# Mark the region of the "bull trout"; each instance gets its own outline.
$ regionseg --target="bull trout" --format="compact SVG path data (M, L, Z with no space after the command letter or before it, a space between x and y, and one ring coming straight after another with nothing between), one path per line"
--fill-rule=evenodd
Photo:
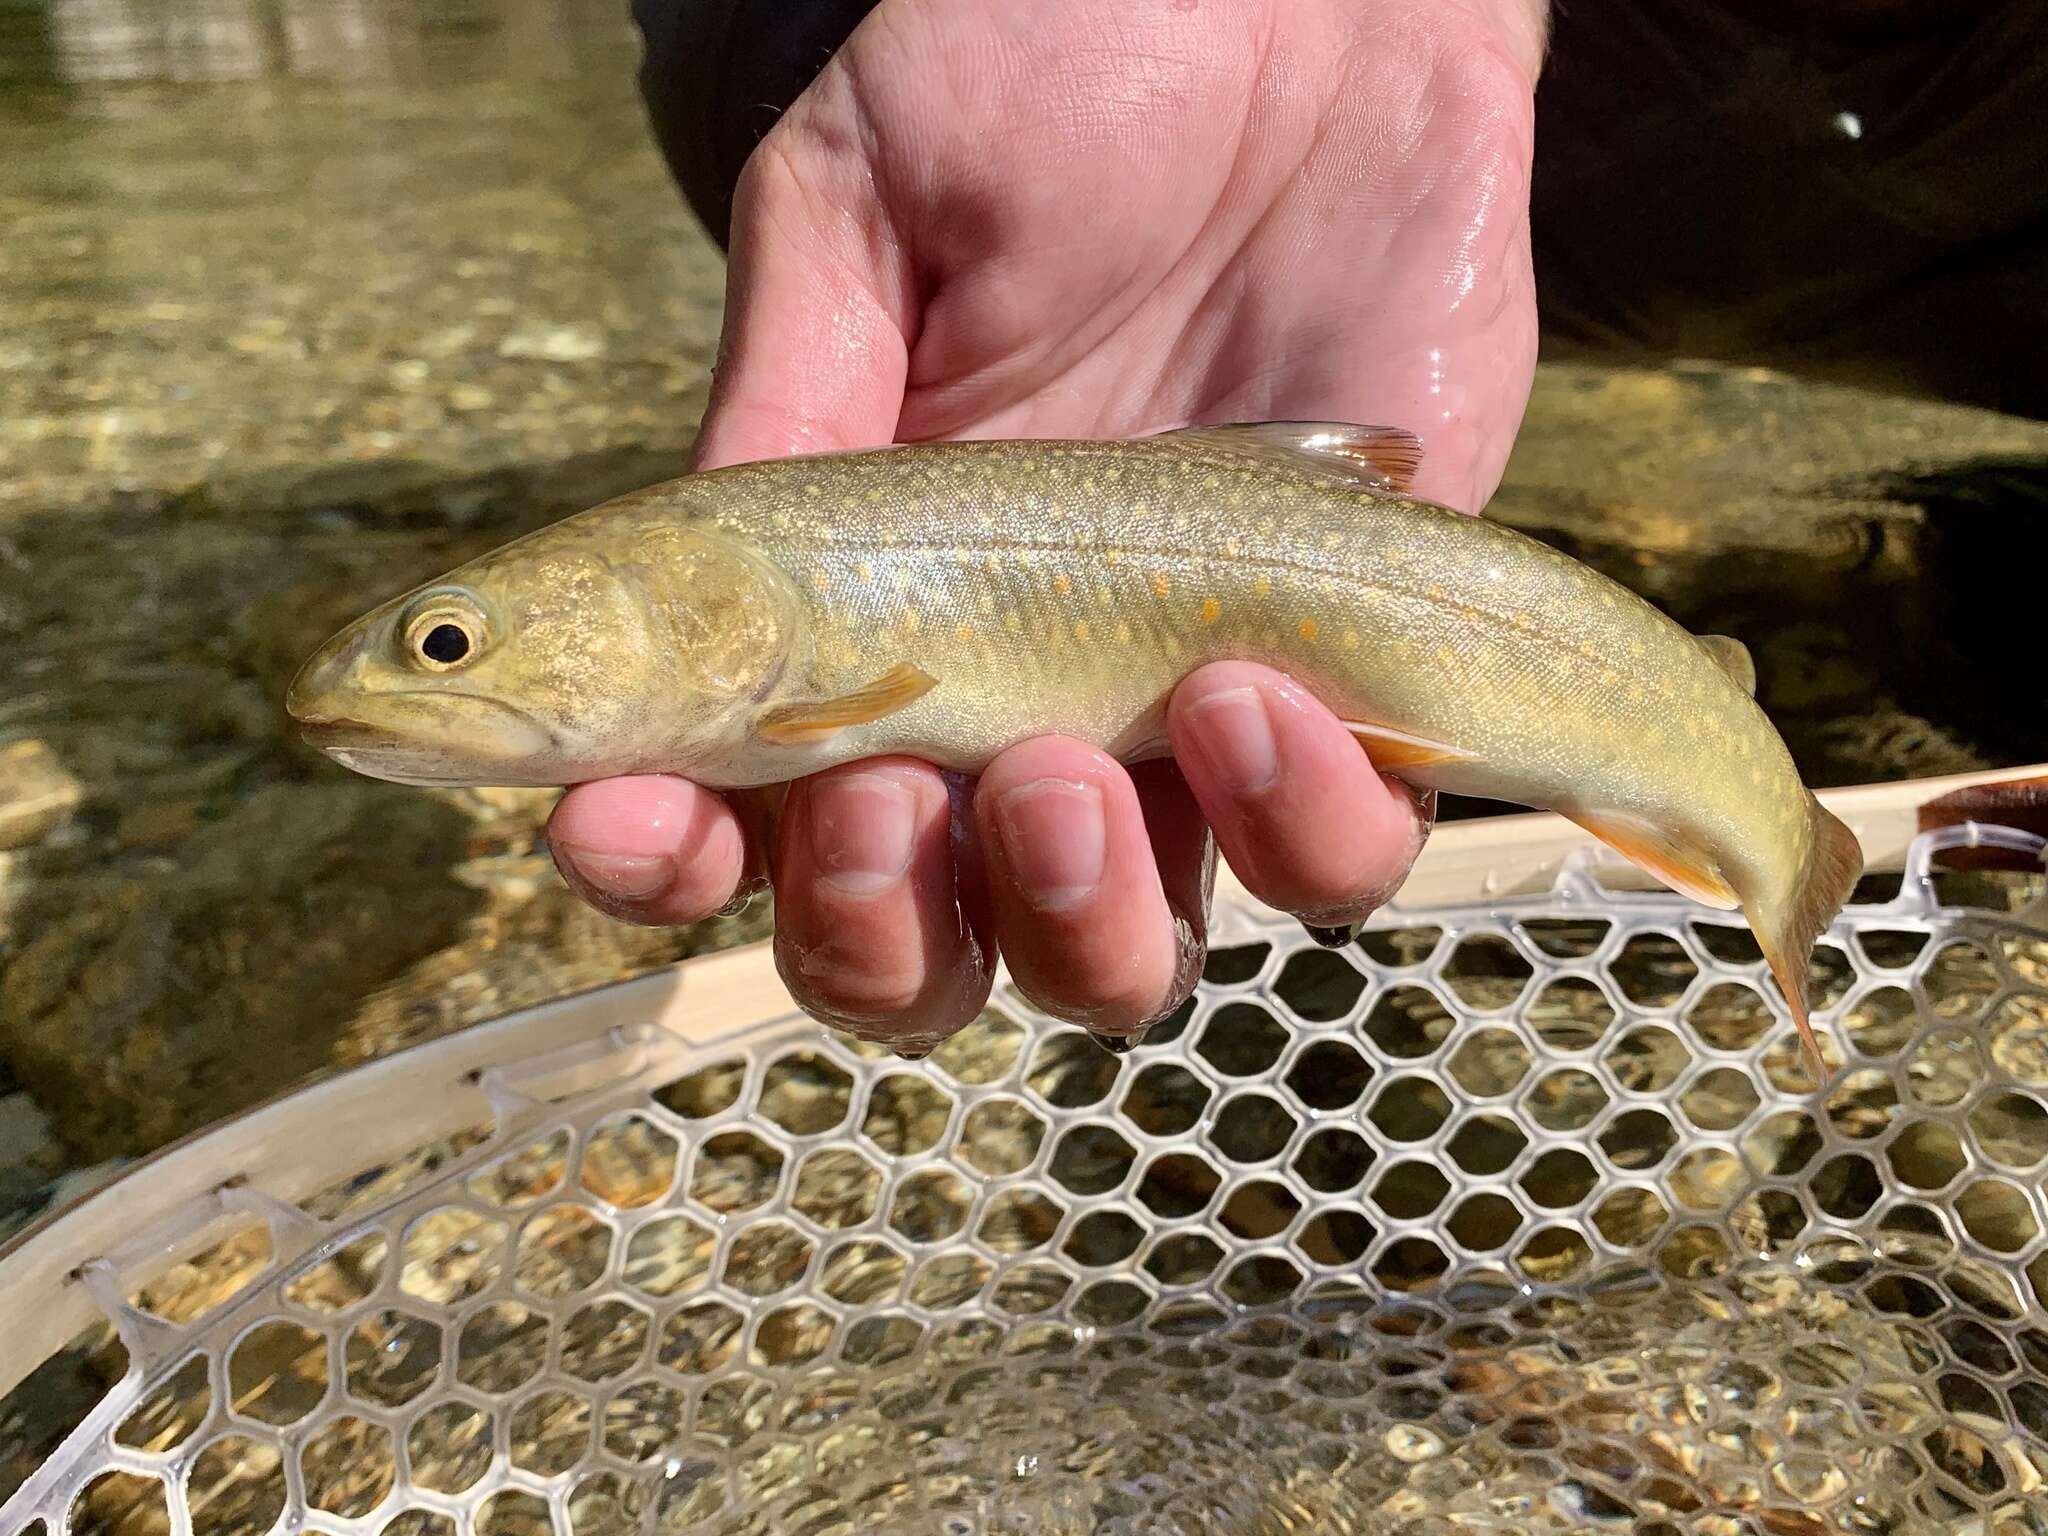
M359 773L415 785L559 786L626 773L676 772L714 789L766 786L874 754L906 754L970 773L1022 738L1068 733L1130 763L1165 753L1164 702L1189 670L1228 657L1286 671L1346 721L1377 766L1424 787L1561 812L1673 889L1718 910L1743 910L1814 1059L1806 986L1811 944L1841 909L1862 869L1856 838L1811 795L1753 693L1754 671L1739 643L1689 634L1628 590L1536 540L1408 495L1421 445L1399 430L1315 422L1184 429L1133 441L1016 441L919 445L773 461L697 474L619 498L517 540L373 611L324 645L293 683L287 704L309 741Z

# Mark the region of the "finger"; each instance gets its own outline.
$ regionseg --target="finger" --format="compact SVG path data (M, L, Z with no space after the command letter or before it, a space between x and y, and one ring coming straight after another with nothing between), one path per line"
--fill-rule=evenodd
M1344 936L1399 889L1428 832L1422 803L1409 787L1376 771L1356 739L1330 711L1297 683L1272 669L1230 661L1201 668L1182 682L1168 704L1168 730L1174 753L1230 865L1253 895L1315 928L1340 931Z
M1216 868L1216 841L1180 767L1168 759L1134 765L1128 771L1137 790L1163 892L1175 926L1179 968L1161 1013L1171 1013L1192 995L1201 977L1206 958L1207 926ZM1141 1035L1127 1037L1133 1046Z
M577 785L562 796L550 818L545 836L557 867L570 886L589 903L615 919L648 926L687 924L712 915L732 901L744 872L745 842L739 821L726 802L684 779L648 774Z
M954 809L948 785L937 769L908 758L883 758L834 768L792 787L783 809L775 857L776 917L775 955L785 983L801 1006L829 1025L922 1056L981 1012L991 988L994 954L960 899L954 860Z
M1001 754L982 774L974 802L985 859L998 944L1021 991L1046 1012L1101 1034L1127 1035L1171 1011L1183 962L1182 945L1136 790L1129 775L1107 755L1070 738L1048 737L1024 743Z
M719 359L694 455L698 469L795 454L886 445L895 439L907 370L912 286L861 151L851 135L824 126L859 118L841 64L828 68L751 154L735 190L726 308Z

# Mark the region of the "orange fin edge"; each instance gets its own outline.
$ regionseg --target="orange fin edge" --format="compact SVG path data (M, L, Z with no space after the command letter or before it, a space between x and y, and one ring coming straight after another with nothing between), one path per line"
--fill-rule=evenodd
M1391 772L1404 768L1422 767L1476 761L1474 755L1445 744L1376 724L1346 719L1341 722L1360 743L1375 768Z
M1852 831L1809 794L1809 817L1812 839L1799 881L1784 911L1752 914L1752 926L1768 965L1783 994L1817 1081L1825 1081L1826 1067L1818 1038L1811 1024L1808 991L1812 948L1847 902L1863 872L1862 847Z
M1568 816L1574 823L1676 891L1701 904L1717 910L1735 910L1741 906L1740 899L1713 862L1631 816L1585 813Z
M1404 494L1410 491L1424 455L1420 438L1399 428L1367 428L1360 431L1335 447L1335 451L1348 457L1361 458L1383 474L1390 488Z
M936 679L910 663L899 663L874 681L850 693L821 701L776 706L765 713L757 726L757 734L775 745L800 745L824 740L848 727L868 723L905 709L937 685Z

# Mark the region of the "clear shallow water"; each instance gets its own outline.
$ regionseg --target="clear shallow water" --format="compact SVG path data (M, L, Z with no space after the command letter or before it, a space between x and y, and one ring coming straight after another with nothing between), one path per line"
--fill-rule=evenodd
M2048 1398L2035 1383L1991 1384L2042 1358L2043 1334L2023 1329L2018 1349L1998 1340L1992 1291L1857 1266L1751 1266L1707 1284L1630 1274L1574 1292L1517 1297L1491 1286L1407 1299L1334 1298L1297 1314L1226 1318L1195 1304L1142 1329L956 1318L929 1327L887 1314L851 1324L831 1367L803 1368L819 1337L797 1321L750 1335L708 1303L672 1315L641 1365L614 1369L639 1351L613 1328L569 1328L551 1354L548 1331L487 1308L464 1329L457 1373L476 1394L417 1413L404 1433L408 1486L476 1506L476 1529L495 1536L548 1529L541 1489L557 1492L572 1536L882 1532L922 1536L1559 1536L1588 1531L1746 1536L2035 1536L2048 1526ZM298 1439L290 1453L311 1505L344 1519L382 1507L398 1474L393 1438L360 1419L339 1418ZM187 1491L199 1536L261 1532L285 1505L284 1469L274 1449L230 1437L194 1463ZM364 1404L398 1406L426 1387L438 1363L431 1332L397 1312L374 1314L349 1335L348 1390ZM239 1410L261 1422L289 1421L319 1400L321 1370L274 1328L242 1345L234 1372ZM178 1445L205 1415L205 1377L180 1375L120 1429L121 1442L148 1451ZM76 1529L160 1536L162 1492L117 1476L92 1485L75 1512ZM496 1443L524 1486L472 1495ZM420 1507L384 1529L438 1533L444 1518Z
M1136 1332L960 1326L911 1366L803 1379L780 1392L730 1373L700 1402L691 1434L640 1493L661 1529L731 1532L857 1529L926 1533L1283 1533L1544 1536L1591 1530L1652 1531L1663 1521L1776 1536L1948 1536L2048 1531L2048 1454L1992 1419L1946 1409L1926 1375L1942 1356L1930 1326L1899 1314L1896 1290L1837 1294L1791 1268L1755 1270L1713 1288L1640 1282L1595 1296L1534 1298L1511 1310L1482 1294L1423 1304Z

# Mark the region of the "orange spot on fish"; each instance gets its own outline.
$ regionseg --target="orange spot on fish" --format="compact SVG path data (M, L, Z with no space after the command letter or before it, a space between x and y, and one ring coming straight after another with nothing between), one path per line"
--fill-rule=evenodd
M1090 630L1088 622L1084 620L1076 620L1072 627L1073 637L1078 641L1084 641L1089 638Z
M1071 591L1071 581L1065 574L1057 574L1053 577L1052 584L1053 589L1056 594L1064 595Z
M1170 580L1164 572L1154 571L1149 577L1151 589L1155 597L1164 598L1170 590Z
M1205 624L1214 624L1220 616L1220 604L1215 598L1204 599L1201 609L1201 621Z
M1299 622L1298 629L1299 635L1303 640L1312 642L1317 639L1319 631L1317 623L1312 619L1304 618Z

